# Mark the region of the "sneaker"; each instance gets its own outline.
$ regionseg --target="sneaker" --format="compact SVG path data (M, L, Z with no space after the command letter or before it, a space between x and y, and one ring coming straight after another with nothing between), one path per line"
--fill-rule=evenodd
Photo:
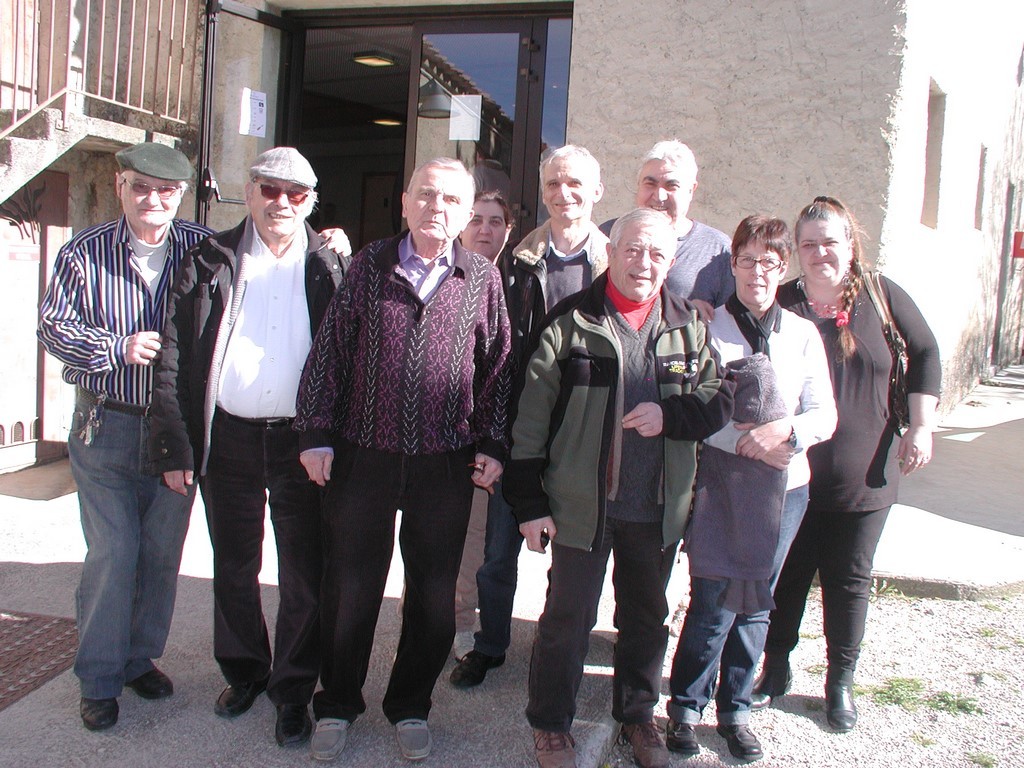
M397 741L403 756L409 760L420 760L429 756L432 746L432 738L426 721L421 719L406 719L395 723Z
M453 644L452 651L452 655L457 662L462 660L466 655L474 649L475 641L473 630L464 630L456 633Z
M636 724L626 724L622 726L620 733L620 741L632 745L634 760L641 768L668 768L669 762L669 756L664 737L661 731L654 722Z
M575 741L569 733L552 732L535 729L533 733L535 744L535 757L540 768L576 768L575 755Z
M670 719L666 731L666 745L668 749L685 757L691 757L699 754L700 749L695 734L695 726L690 723L678 722Z
M495 657L484 654L476 650L472 650L464 656L462 660L453 669L449 679L452 685L461 688L473 687L483 682L488 670L501 666L505 661L505 654Z
M310 745L312 757L316 760L323 761L330 761L336 758L343 750L346 742L347 732L351 721L334 718L322 718L317 721Z

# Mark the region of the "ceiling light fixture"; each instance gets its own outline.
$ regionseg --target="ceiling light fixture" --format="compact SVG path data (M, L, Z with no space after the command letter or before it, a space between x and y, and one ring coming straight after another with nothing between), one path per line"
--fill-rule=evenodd
M381 126L392 127L400 126L404 123L400 120L392 118L379 118L372 121L372 122L377 125Z
M352 60L357 63L369 67L377 68L394 66L396 62L394 57L388 55L378 51L372 50L368 51L358 52L353 55Z

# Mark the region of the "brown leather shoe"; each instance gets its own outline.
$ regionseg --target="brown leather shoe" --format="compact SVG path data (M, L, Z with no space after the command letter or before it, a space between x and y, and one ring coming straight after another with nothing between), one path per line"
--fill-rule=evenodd
M620 740L624 743L628 742L632 747L635 761L641 768L667 768L669 764L669 755L666 745L664 735L654 722L636 724L623 724L620 734Z
M575 741L569 733L552 732L534 729L535 756L540 768L576 768L575 755Z

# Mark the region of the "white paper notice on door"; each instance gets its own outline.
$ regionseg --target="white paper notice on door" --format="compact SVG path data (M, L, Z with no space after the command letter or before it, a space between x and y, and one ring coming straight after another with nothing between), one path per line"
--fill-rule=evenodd
M261 137L266 137L266 107L267 101L265 92L254 91L247 87L242 87L239 132L242 135Z
M480 132L482 101L482 95L453 95L451 99L451 115L449 125L449 140L457 141L462 140L479 140Z

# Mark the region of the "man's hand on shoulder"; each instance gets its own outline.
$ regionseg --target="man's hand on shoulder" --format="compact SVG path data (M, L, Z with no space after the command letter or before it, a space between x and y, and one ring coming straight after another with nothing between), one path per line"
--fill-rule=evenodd
M352 254L352 248L348 237L342 228L328 228L320 232L321 237L325 240L327 248L342 257L348 256Z

